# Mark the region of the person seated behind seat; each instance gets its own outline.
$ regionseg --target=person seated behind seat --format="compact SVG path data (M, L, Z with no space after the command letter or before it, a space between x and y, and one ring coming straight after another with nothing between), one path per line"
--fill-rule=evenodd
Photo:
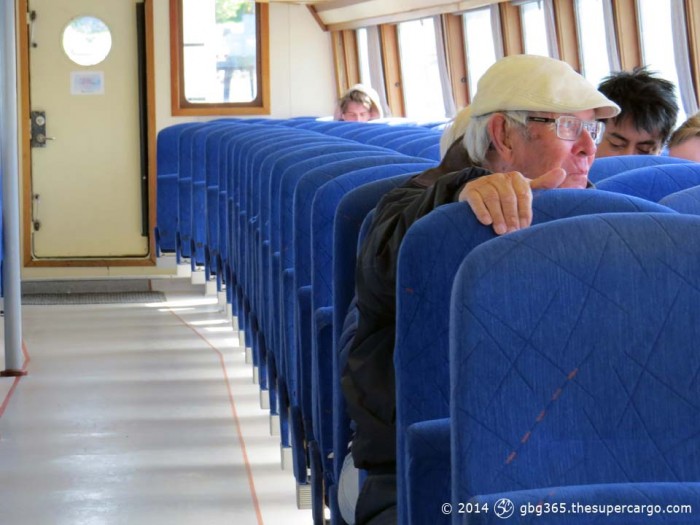
M463 144L463 137L464 129L468 120L469 108L464 108L443 131L440 142L441 148L447 147L446 151L441 155L441 161L439 165L422 173L423 178L438 177L445 174L460 170L472 164ZM352 454L348 453L344 461L338 489L338 503L342 517L348 525L353 525L355 521L354 514L359 492L359 473L353 464ZM358 315L355 297L349 307L341 337L340 345L340 368L344 368L353 338L356 332Z
M700 111L694 115L688 118L672 135L669 141L668 147L670 156L687 159L696 162L700 162Z
M440 205L455 201L467 201L481 222L492 225L498 234L530 225L532 188L584 188L604 126L600 120L617 116L619 108L564 62L543 56L513 55L497 61L481 78L470 111L462 144L467 149L469 167L452 173L424 172L385 195L378 205L374 221L361 249L356 268L356 292L359 315L357 330L349 350L341 381L350 416L356 425L351 450L355 466L368 472L357 502L355 524L396 524L396 466L395 389L393 359L396 314L395 305L396 266L400 244L409 226Z
M597 151L597 158L612 156L637 154L648 155L658 155L675 127L678 111L674 84L656 76L645 67L639 67L630 72L622 71L613 73L602 80L598 88L605 96L620 106L621 112L615 117L607 120L604 137Z
M334 116L335 120L364 122L375 119L382 118L383 114L378 94L375 90L367 86L360 84L356 84L349 89L341 98L338 103Z

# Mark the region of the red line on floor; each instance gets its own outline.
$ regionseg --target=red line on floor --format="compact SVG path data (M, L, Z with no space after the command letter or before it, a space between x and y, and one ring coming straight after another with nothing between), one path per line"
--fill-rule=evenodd
M229 400L238 438L241 446L242 454L247 474L253 504L259 525L264 525L261 511L257 495L255 488L252 470L249 460L245 443L242 432L234 398L230 384L223 355L220 350L198 331L181 317L176 313L171 311L171 314L178 318L181 322L191 330L211 348L217 353L225 379Z

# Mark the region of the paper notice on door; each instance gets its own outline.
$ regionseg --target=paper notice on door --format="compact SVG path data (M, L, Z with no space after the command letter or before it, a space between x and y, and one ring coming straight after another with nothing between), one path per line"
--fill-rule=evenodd
M71 89L71 95L104 95L104 72L100 71L91 71L87 72L83 71L74 71L70 73Z

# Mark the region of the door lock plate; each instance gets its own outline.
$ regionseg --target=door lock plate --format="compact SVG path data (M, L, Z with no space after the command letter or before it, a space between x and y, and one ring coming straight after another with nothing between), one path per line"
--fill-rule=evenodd
M31 147L46 147L46 143L47 139L46 134L46 116L44 111L31 111Z

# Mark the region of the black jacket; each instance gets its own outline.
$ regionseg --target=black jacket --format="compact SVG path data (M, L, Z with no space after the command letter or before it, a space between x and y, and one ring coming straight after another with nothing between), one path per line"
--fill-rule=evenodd
M396 278L398 251L406 231L416 221L440 205L456 201L460 191L466 182L490 173L485 169L474 167L444 174L444 163L439 167L422 173L412 178L404 185L391 191L379 202L373 223L360 252L356 272L356 289L359 318L357 330L348 354L348 360L343 372L341 381L350 416L357 426L352 446L353 457L356 467L370 470L393 470L396 462L395 394L394 365Z

